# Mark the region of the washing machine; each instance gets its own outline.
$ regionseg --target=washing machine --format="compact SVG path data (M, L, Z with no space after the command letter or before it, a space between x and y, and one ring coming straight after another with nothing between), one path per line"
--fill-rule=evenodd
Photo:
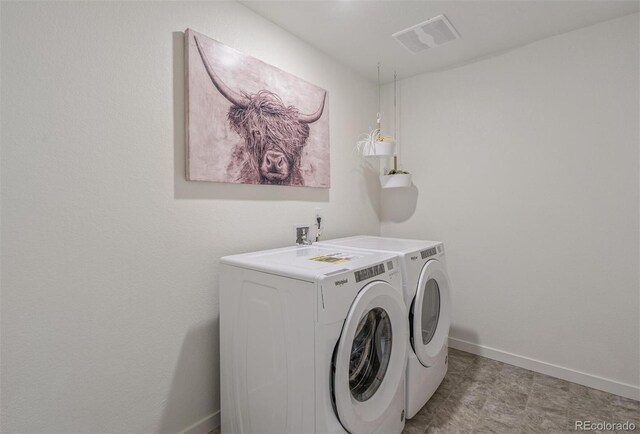
M398 255L403 278L404 298L408 313L410 328L409 338L410 346L406 372L407 387L406 392L406 417L411 418L423 407L439 386L447 372L448 352L448 337L450 325L450 285L446 265L444 246L442 242L389 238L370 236L357 236L326 241L316 244L327 247L356 249L366 251L393 253Z
M404 426L405 369L409 347L407 313L403 297L401 272L397 256L391 253L353 251L343 248L312 246L292 247L224 257L221 261L220 280L220 343L221 415L222 433L401 433Z

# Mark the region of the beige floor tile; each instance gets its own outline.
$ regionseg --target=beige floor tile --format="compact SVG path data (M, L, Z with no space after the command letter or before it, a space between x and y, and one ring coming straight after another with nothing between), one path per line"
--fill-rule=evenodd
M611 421L637 420L640 413L639 402L499 362L450 349L450 371L443 384L405 430L406 434L443 433L501 433L505 434L524 433L574 433L574 420ZM640 426L640 420L635 424Z

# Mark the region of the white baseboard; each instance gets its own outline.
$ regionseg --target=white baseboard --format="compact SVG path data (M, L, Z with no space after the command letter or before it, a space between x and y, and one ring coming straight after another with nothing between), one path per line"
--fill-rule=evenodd
M514 354L485 346L450 337L449 340L449 346L456 349L492 359L572 382L632 399L636 400L640 400L640 388L632 385L618 382L613 380L582 372L545 362Z
M220 426L220 410L219 410L209 415L180 432L180 434L207 434Z

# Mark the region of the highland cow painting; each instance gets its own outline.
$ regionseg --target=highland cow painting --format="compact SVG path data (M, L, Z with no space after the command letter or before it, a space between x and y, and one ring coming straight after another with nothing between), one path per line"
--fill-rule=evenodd
M186 43L187 142L187 180L256 184L264 184L328 188L330 184L329 149L329 100L327 91L252 57L243 54L219 42L188 29L185 33Z

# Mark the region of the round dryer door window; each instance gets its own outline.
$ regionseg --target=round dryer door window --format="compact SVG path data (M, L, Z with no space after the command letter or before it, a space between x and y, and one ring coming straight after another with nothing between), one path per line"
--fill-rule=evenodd
M440 311L440 292L438 284L435 279L429 279L426 284L424 290L424 295L422 304L421 327L421 336L423 345L426 345L430 343L434 336L437 328Z
M367 401L376 393L385 376L391 355L393 341L391 321L388 314L384 309L377 307L365 313L359 322L351 350L349 369L349 385L352 396L360 402Z
M375 432L389 416L395 407L396 397L403 386L408 348L408 338L407 313L401 290L381 281L376 281L368 284L360 290L349 310L333 354L331 381L332 398L335 412L343 427L350 433L364 433Z
M420 363L427 367L431 366L436 363L438 357L447 344L450 322L449 292L450 288L447 273L440 261L434 259L429 261L425 264L421 273L415 297L412 304L410 313L411 329L411 342L415 353Z

